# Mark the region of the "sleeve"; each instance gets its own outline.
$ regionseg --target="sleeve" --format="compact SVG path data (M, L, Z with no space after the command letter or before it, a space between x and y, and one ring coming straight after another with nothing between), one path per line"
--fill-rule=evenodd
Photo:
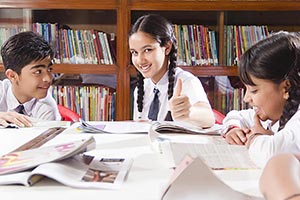
M294 120L290 124L283 129L271 136L265 135L263 135L256 137L252 143L249 148L249 154L251 158L258 166L263 167L270 158L274 155L278 153L299 153L300 151L300 136L299 132L300 128L300 119L296 119L298 120Z
M210 104L205 91L200 80L197 77L193 76L194 77L189 77L185 79L183 79L183 83L182 94L183 94L189 97L189 98L191 105L193 105L198 102L204 102ZM180 76L179 78L181 78Z

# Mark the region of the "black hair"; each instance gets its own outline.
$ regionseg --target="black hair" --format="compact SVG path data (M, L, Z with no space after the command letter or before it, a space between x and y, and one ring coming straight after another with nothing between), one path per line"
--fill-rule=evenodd
M42 36L38 34L31 31L26 31L28 32L23 32L16 34L12 36L2 45L1 50L1 54L5 70L10 69L21 75L22 68L34 61L42 60L48 57L52 60L54 55L54 53L49 44Z
M132 27L129 33L129 38L133 34L139 31L143 32L149 35L159 43L161 47L165 46L168 42L172 42L172 47L169 55L168 78L169 76L168 93L168 100L173 96L174 85L175 79L175 70L177 59L177 41L173 29L172 24L165 18L159 15L155 14L150 14L139 17ZM142 113L143 107L144 85L144 78L142 74L137 70L137 81L138 95L137 99L138 111Z
M280 123L279 130L283 129L288 120L297 112L300 101L300 38L294 34L280 31L261 41L254 45L242 55L239 65L239 76L244 84L255 86L255 84L251 78L251 76L261 79L269 80L276 84L280 84L284 80L289 80L291 86L288 91L289 97L284 107L279 123Z

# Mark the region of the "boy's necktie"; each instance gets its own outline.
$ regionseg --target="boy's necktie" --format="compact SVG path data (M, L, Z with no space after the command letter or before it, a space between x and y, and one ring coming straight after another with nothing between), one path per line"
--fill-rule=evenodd
M20 114L24 114L24 107L21 103L15 110L16 112Z
M152 103L151 103L148 115L148 118L152 120L157 120L157 116L159 111L159 100L158 96L159 90L155 88L154 87L153 93L154 91L154 97Z

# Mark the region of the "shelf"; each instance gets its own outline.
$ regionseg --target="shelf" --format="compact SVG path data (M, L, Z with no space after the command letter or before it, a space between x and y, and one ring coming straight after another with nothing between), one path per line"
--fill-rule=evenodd
M200 77L207 76L238 76L238 70L236 66L177 66L179 67L186 71L188 71L192 73L196 76L202 76ZM134 76L136 75L136 71L134 67L135 66L130 66L129 70L131 75Z
M53 72L55 73L74 74L116 74L117 72L117 66L115 65L104 65L86 64L54 64L53 67ZM4 72L4 68L3 65L0 65L0 72Z

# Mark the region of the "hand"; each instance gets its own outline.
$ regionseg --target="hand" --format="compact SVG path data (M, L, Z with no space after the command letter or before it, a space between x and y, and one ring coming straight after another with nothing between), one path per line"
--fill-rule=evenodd
M270 130L265 129L262 125L259 117L255 113L254 118L254 124L251 128L249 133L246 135L247 139L247 141L246 145L249 147L253 140L260 135L273 135L274 133Z
M181 95L182 91L182 80L180 79L179 78L175 87L173 96L169 101L169 105L172 115L173 119L182 120L188 119L189 117L191 105L187 96L183 95Z
M250 132L250 129L246 128L243 129L238 127L236 128L230 129L225 135L225 139L227 143L237 145L245 145L246 141L247 143L247 139L246 135Z
M31 127L32 125L30 120L29 117L26 116L22 114L20 114L16 112L0 112L0 125L3 125L5 127L10 123L12 123L20 127Z

